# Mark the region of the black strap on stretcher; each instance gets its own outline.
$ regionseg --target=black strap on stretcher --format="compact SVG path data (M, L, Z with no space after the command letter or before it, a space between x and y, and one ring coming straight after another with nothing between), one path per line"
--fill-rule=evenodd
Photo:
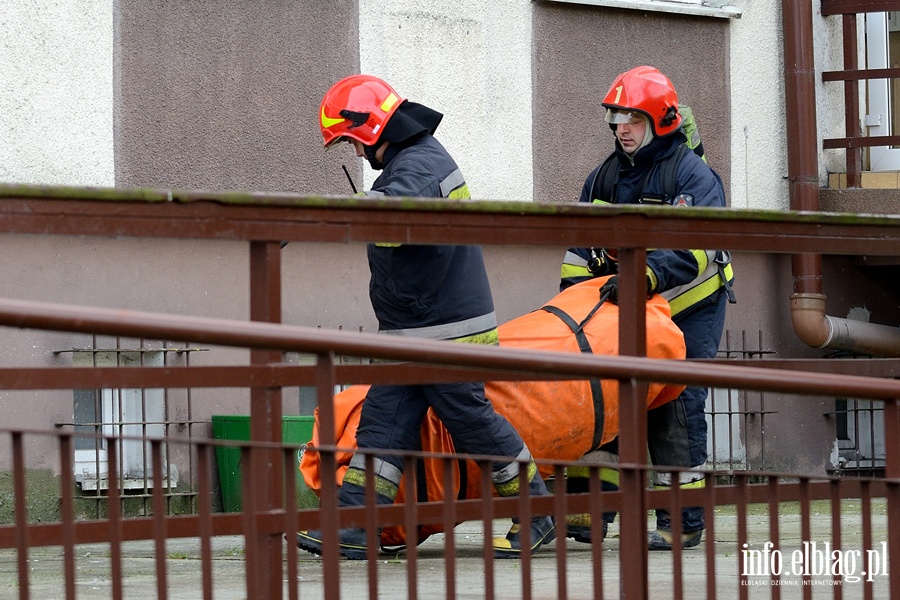
M604 295L581 323L577 323L572 317L563 310L553 305L545 305L540 309L556 316L568 326L575 336L581 353L594 354L583 328L607 299ZM592 450L598 448L601 444L605 418L604 401L601 383L599 379L588 379L590 386L594 408L595 417Z

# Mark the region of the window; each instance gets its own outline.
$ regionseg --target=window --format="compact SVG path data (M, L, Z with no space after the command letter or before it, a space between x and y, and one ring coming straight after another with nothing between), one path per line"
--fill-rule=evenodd
M834 469L841 472L879 473L885 466L884 411L882 403L876 401L840 398L835 400L836 446L836 456L831 457Z
M742 433L742 422L746 417L745 413L741 410L738 390L715 388L711 388L706 400L707 442L708 459L709 467L714 468L739 469L746 468L747 458Z
M118 438L119 471L120 487L124 489L145 489L153 486L152 460L150 452L150 438L162 439L166 433L166 408L165 389L99 389L99 390L74 390L74 412L75 432L89 435L75 437L75 479L83 491L96 491L108 489L108 477L107 436ZM164 366L165 351L141 348L133 350L72 350L74 366L99 367L136 366ZM163 486L168 488L178 486L177 468L164 462Z
M900 67L900 12L866 13L866 56L868 69L880 69ZM864 122L870 136L893 136L900 135L900 79L874 79L868 81L867 87L868 107ZM871 147L869 155L869 170L874 171L900 170L900 147L894 146Z

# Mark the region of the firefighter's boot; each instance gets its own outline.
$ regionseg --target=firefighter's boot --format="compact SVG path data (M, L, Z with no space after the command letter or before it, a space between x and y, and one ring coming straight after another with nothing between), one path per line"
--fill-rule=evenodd
M339 529L339 544L340 554L349 560L363 560L367 558L366 533L364 529L353 528ZM297 532L297 545L301 549L317 555L322 555L323 543L322 532L317 530Z
M556 536L554 520L550 516L542 515L531 518L527 546L523 547L524 537L522 533L523 529L519 519L514 518L512 527L504 538L493 538L494 557L500 559L521 557L523 550L533 553L541 546L554 540ZM526 492L531 496L546 496L550 494L535 464L531 461L528 465L529 485ZM513 496L519 493L519 477L517 471L511 478L499 479L496 473L494 481L496 489L501 496Z
M582 543L592 543L593 539L592 524L592 519L590 513L580 513L582 514L567 515L565 520L566 526L566 536ZM601 528L601 539L605 539L608 532L608 528L616 513L604 513Z
M705 526L704 511L703 507L684 507L681 512L682 527L681 542L681 549L691 548L700 544ZM669 512L663 509L656 509L657 529L648 533L648 550L672 550L674 539ZM678 486L682 489L692 489L705 487L705 477L689 472L685 472L680 475L681 482ZM654 489L665 489L671 487L671 477L665 477L666 474L658 474L654 485Z
M673 532L661 529L656 530L648 533L648 550L672 550L673 544ZM691 548L699 545L702 539L703 529L691 532L681 534L681 547L684 549Z
M566 536L582 543L593 543L592 520L590 513L566 515ZM566 493L588 493L590 489L590 478L591 469L583 466L574 466L566 469ZM602 491L617 491L619 476L618 471L607 467L599 468ZM616 512L606 511L602 516L603 520L601 530L602 540L606 537L610 524L615 520Z
M339 506L363 506L365 502L365 488L367 475L364 469L364 459L358 454L353 458L338 492ZM341 555L350 560L363 560L367 558L367 549L366 530L359 528L345 528L339 530L339 550ZM393 481L380 475L374 475L376 492L376 503L380 505L392 504L397 494L398 485ZM317 530L297 532L297 547L314 554L322 555L323 541L322 532ZM398 470L390 471L380 459L375 459L375 466L391 473L398 482L402 473ZM380 540L380 529L376 538Z

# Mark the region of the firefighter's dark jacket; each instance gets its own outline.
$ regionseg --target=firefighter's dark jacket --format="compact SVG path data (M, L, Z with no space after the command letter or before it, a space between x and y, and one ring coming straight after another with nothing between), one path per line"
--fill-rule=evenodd
M598 198L600 187L596 182L600 165L589 174L584 184L579 201L583 203L652 204L670 204L677 206L725 207L724 187L718 174L693 152L686 153L675 171L675 198L665 198L661 169L653 166L673 153L687 138L679 131L669 136L655 139L634 154L634 161L624 152L617 139L615 157L620 166L614 198ZM724 286L730 286L733 274L727 253L717 251L648 249L647 261L648 275L655 284L654 291L661 293L670 302L673 316L711 295ZM560 290L573 284L592 277L586 266L591 257L591 248L569 248L562 267ZM597 240L597 247L603 247L603 240Z
M492 297L480 247L467 245L443 246L370 243L368 247L368 259L371 273L370 298L382 333L437 339L451 339L480 343L496 343L497 326ZM384 157L385 168L366 195L464 199L469 197L468 188L459 168L444 147L430 134L424 133L400 144L389 144Z

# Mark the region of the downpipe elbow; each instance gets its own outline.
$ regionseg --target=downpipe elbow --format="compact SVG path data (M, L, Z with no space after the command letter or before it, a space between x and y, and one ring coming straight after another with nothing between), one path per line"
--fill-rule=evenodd
M821 294L792 294L791 299L791 314L793 326L799 338L810 347L834 349L875 356L890 357L900 357L900 328L847 319L833 317L825 314L825 296Z

